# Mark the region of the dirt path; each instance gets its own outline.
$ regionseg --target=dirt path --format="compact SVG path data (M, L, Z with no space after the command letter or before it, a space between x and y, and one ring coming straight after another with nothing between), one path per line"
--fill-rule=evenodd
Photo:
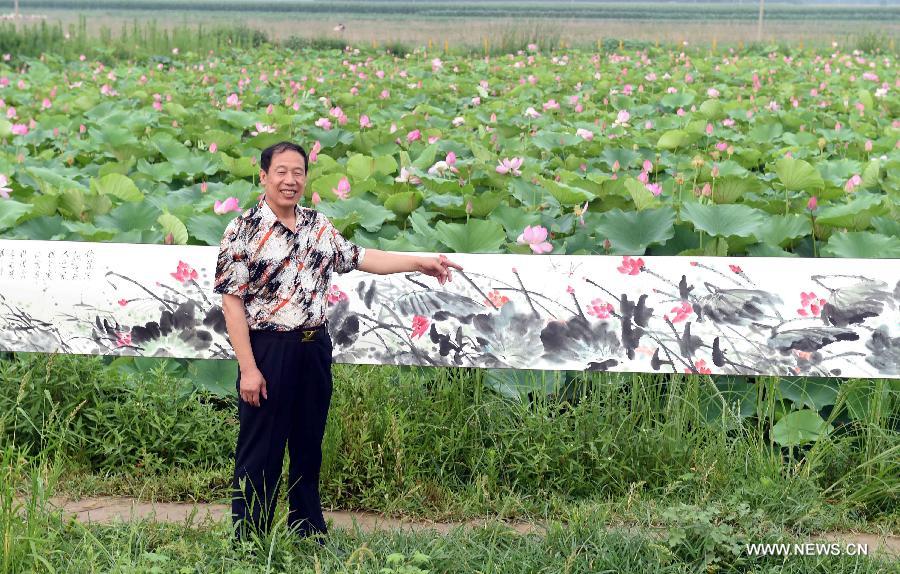
M106 524L154 517L157 521L187 524L201 524L207 521L222 521L230 515L230 507L224 504L148 503L125 497L97 497L78 500L70 500L63 498L52 498L51 504L62 511L66 517L73 517L81 523ZM352 530L357 524L362 531L369 532L379 530L435 531L445 534L460 526L477 528L487 524L487 520L474 520L455 522L435 522L431 521L396 519L373 513L339 511L325 512L326 521L332 522L335 528ZM812 537L809 542L839 542L842 548L849 543L866 544L870 555L886 555L900 558L900 536L865 534L849 532L832 532ZM508 522L508 526L520 534L543 533L544 525L525 522Z

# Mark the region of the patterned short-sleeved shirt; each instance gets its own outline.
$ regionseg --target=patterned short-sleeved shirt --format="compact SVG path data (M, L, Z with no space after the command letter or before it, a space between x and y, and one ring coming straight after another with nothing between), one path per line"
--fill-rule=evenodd
M230 222L224 233L217 262L214 292L242 296L250 329L282 331L321 325L326 319L327 297L332 272L345 273L358 268L364 257L365 249L345 239L325 216L313 209L296 206L296 233L290 230L278 220L263 198L258 204Z

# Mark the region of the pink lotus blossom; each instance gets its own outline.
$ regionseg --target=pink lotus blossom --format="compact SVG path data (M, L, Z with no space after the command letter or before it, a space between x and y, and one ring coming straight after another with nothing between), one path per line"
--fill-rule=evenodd
M649 181L649 176L647 172L646 171L642 171L637 178L640 182L646 185Z
M539 226L526 226L522 233L517 237L517 244L525 244L529 245L533 252L539 254L552 252L553 247L550 243L546 241L548 235L548 231L545 227Z
M217 143L215 142L210 143L210 144L208 149L210 153L216 153L218 149Z
M206 193L208 190L208 183L205 181L203 181L200 186L200 189L201 193Z
M11 131L13 135L27 135L29 129L26 124L20 124L16 123L11 125Z
M576 131L576 135L584 139L585 140L590 141L594 139L594 134L592 131L582 128L578 128Z
M643 171L648 172L652 171L653 169L653 165L651 161L646 159L643 162L642 167Z
M660 184L656 183L649 183L644 186L655 196L659 196L662 192L662 188Z
M707 95L711 98L717 98L720 96L720 92L715 88L714 87L710 87L707 91Z
M321 202L321 198L318 192L313 191L312 197L311 200L314 206Z
M9 199L9 194L13 191L9 186L8 188L9 181L6 175L0 174L0 195L5 199Z
M170 275L183 284L187 285L191 281L195 281L198 277L198 272L183 261L179 261L176 272L174 273L170 273Z
M17 114L16 108L13 106L9 106L6 111L6 115L8 119L12 119L16 118Z
M867 71L862 74L862 79L870 81L875 81L875 82L879 81L879 79L878 75L873 72Z
M327 131L332 129L332 123L328 118L322 117L315 121L315 125Z
M514 176L518 176L521 175L520 167L523 165L524 158L515 157L511 158L504 158L498 162L500 163L496 168L496 172L502 174L510 173Z
M405 167L401 167L400 174L399 176L395 178L396 182L412 184L415 185L421 182L420 178L414 175Z
M338 184L336 188L332 188L332 192L340 198L340 199L345 200L348 198L351 188L349 181L346 177L342 177Z
M447 153L446 160L445 160L448 165L452 167L456 164L457 158L456 154L451 151Z
M361 115L359 121L360 128L367 128L372 127L372 123L367 115Z
M239 98L236 93L232 93L227 97L226 102L227 105L233 107L239 107L241 103Z
M426 317L419 315L414 315L412 323L412 332L411 337L419 337L423 335L427 330L429 325L429 321Z
M556 109L560 109L560 105L555 99L551 99L546 102L542 106L544 111Z
M388 99L390 98L390 94L389 90L385 89L380 93L380 98L383 99Z
M859 174L855 174L847 181L844 187L845 191L849 193L856 191L854 190L863 182Z
M240 212L241 210L238 199L235 197L229 197L224 202L217 200L215 201L213 210L217 214L222 215L234 211Z
M315 163L317 160L317 154L321 151L322 147L321 143L317 140L314 144L310 151L308 155L308 159L310 163Z
M421 133L419 129L415 129L407 133L406 138L406 142L410 143L421 139Z
M864 148L866 152L871 152L873 148L873 144L872 140L867 140L864 145Z
M541 116L542 115L538 112L532 107L529 107L525 110L524 115L529 118L534 119L535 119Z
M643 268L644 262L642 258L635 259L629 256L625 255L622 260L622 264L616 269L621 273L629 275L638 275Z
M817 197L815 196L811 196L807 204L807 209L811 212L816 210L817 208Z
M630 113L626 110L620 110L617 115L617 117L614 123L616 125L625 125L630 118Z

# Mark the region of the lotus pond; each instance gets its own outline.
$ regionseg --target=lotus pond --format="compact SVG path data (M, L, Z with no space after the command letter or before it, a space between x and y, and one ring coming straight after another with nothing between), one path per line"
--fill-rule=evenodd
M344 235L361 245L391 250L509 253L900 257L897 197L900 190L900 84L893 55L846 52L839 45L826 50L669 48L628 51L530 50L494 58L420 51L400 57L383 51L258 49L173 53L128 61L101 56L22 58L5 54L0 64L0 237L14 238L216 245L230 219L257 200L258 152L267 145L288 138L305 145L311 160L306 202L328 215ZM528 241L547 230L546 241Z

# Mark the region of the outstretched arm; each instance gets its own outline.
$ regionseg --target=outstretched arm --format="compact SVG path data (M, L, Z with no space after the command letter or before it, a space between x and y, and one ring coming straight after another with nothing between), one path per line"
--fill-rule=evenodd
M421 257L383 251L372 248L367 248L358 269L365 272L383 275L402 272L420 272L437 278L442 285L447 280L452 280L450 268L463 269L460 265L452 262L443 255L436 257Z

